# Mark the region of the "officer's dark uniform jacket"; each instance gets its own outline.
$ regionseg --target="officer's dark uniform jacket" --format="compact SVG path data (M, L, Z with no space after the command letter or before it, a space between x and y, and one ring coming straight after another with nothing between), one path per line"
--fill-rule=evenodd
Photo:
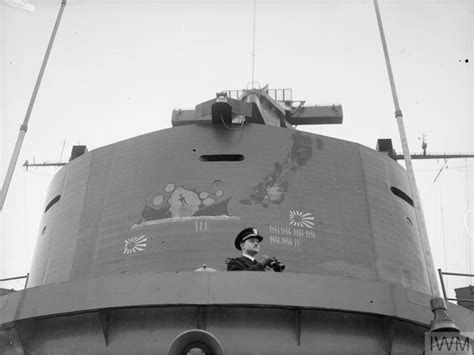
M253 261L248 258L244 256L240 256L238 257L229 259L227 262L227 271L265 271L265 267L261 264L256 261Z

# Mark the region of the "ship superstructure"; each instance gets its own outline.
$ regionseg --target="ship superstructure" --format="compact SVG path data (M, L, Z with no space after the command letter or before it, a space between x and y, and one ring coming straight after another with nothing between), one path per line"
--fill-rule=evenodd
M474 332L474 312L448 303L448 313L439 294L410 158L444 158L426 154L426 143L423 137L423 156L410 155L377 4L374 0L391 86L407 170L401 167L390 140L381 138L375 150L356 143L296 130L298 125L342 123L341 105L309 106L293 99L291 89L272 90L267 87L222 91L192 110L176 109L172 112L172 128L141 135L87 152L86 146L75 146L68 163L56 174L48 189L27 289L17 292L0 289L0 349L2 354L57 353L262 354L319 354L346 353L369 354L420 353L426 350L425 338L429 331L449 331ZM276 256L286 264L285 272L226 272L226 259L235 256L234 239L239 231L251 225L264 234L262 253ZM0 196L0 211L4 202L29 119L66 1L63 0L14 152ZM255 5L254 1L252 81L254 85L255 37ZM464 298L473 293L467 288L455 290Z
M338 105L305 107L303 103L271 97L267 87L242 91L237 97L230 92L222 92L191 110L173 110L173 128L153 132L80 154L57 172L47 193L28 289L1 296L1 340L4 353L171 353L238 354L418 353L424 349L424 335L433 319L429 279L405 171L390 155L347 141L294 130L295 124L342 122L342 108ZM233 244L237 232L250 225L264 233L263 253L279 257L286 265L286 272L226 272L225 260L235 255ZM474 331L474 315L464 308L449 304L448 312L463 332Z

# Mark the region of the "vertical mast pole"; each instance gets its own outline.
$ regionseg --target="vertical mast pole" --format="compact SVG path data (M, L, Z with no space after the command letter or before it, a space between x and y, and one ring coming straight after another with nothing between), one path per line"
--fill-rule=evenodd
M440 297L440 291L436 280L436 276L434 264L431 252L422 208L421 201L416 184L406 133L403 121L403 115L399 103L393 75L382 22L378 5L378 1L374 0L375 10L385 58L386 65L390 82L392 95L395 109L395 116L397 123L403 151L409 185L414 202L415 213L425 260L432 296L436 297Z
M256 23L256 0L254 0L253 5L253 40L252 59L252 72L251 85L253 89L254 87L254 79L255 59L255 43Z
M42 64L29 104L23 123L20 127L20 129L14 149L0 193L0 212L2 211L6 197L13 174L21 149L22 145L28 126L28 124L35 101L42 79L49 57L61 19L64 8L66 4L66 0L62 0L61 5L49 42Z

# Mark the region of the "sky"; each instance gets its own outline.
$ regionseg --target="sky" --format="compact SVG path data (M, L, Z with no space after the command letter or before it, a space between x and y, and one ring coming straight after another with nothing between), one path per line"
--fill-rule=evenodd
M215 97L215 93L224 89L245 89L252 80L252 62L254 5L252 0L186 0L182 1L150 0L70 0L66 7L30 120L29 127L0 219L0 278L24 275L29 271L48 185L58 168L23 168L22 163L67 161L73 144L84 144L91 150L145 133L171 127L171 113L173 108L189 108ZM344 124L331 126L299 126L300 130L352 141L375 149L377 138L391 138L398 153L402 152L373 4L371 0L322 0L318 1L258 0L255 14L255 81L273 88L291 88L295 99L311 104L343 104ZM380 8L411 153L421 153L421 136L426 135L429 153L474 153L474 0L379 0ZM29 0L35 9L31 12L0 2L0 178L2 182L27 108L60 5L60 0ZM474 274L474 159L414 161L415 174L422 201L435 267L452 272ZM454 296L453 289L474 283L473 279L446 277L449 295ZM0 287L21 289L22 281L1 283Z

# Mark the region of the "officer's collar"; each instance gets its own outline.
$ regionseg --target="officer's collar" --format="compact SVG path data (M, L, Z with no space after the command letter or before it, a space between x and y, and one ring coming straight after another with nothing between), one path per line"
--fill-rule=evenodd
M256 259L255 258L251 256L246 254L242 254L242 256L247 258L251 260L253 262L255 262Z

